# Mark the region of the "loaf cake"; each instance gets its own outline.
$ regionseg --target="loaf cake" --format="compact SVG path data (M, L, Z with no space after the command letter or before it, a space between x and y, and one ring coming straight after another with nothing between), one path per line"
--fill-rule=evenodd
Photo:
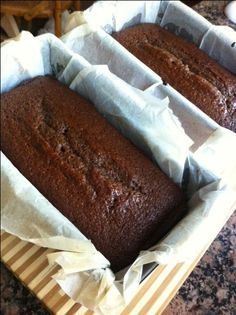
M155 24L150 23L137 25L114 34L113 37L135 56L159 75L162 79L164 84L169 84L199 108L213 119L220 125L236 132L236 76L224 68L193 44L186 41Z
M185 213L186 209L184 194L161 170L129 141L125 138L96 111L94 106L86 100L52 77L38 77L2 95L1 115L2 119L1 144L3 152L26 178L95 245L111 263L113 269L118 270L132 262L138 254L140 250L148 247L164 236Z

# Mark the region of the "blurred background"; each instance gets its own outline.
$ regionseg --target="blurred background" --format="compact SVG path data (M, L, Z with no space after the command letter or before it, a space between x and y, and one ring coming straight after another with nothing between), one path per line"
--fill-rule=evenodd
M68 14L74 11L83 11L93 4L94 1L61 1L57 0L51 1L37 1L33 0L29 1L2 1L1 3L1 41L2 41L10 37L14 37L18 35L20 31L25 30L30 31L34 35L38 35L38 32L42 33L47 31L54 32L59 37L63 34L63 24ZM201 1L188 0L182 1L191 7Z

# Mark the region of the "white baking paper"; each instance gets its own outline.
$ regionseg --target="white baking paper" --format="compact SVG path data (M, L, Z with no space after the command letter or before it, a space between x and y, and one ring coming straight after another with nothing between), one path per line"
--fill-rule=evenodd
M63 46L58 39L52 46L52 34L47 37L41 35L38 40L32 40L34 45L39 50L35 54L34 62L38 61L39 67L35 66L33 74L28 68L27 60L31 58L21 51L23 41L15 42L4 46L2 50L2 56L4 60L2 67L5 77L2 81L2 91L4 92L14 87L20 82L21 74L23 73L23 79L30 78L36 75L49 74L54 73L59 80L68 85L86 98L90 99L101 113L106 116L109 121L118 128L136 144L149 154L160 166L167 175L172 178L175 182L180 184L182 180L185 162L188 155L188 149L192 145L192 141L184 132L178 120L172 113L168 106L168 98L162 100L153 97L128 85L109 71L107 66L92 66L83 58L68 51L64 48L62 55L61 50ZM49 55L51 59L45 58L46 62L43 65L44 54L47 50L42 48L43 44L51 45ZM11 73L6 70L10 67L16 73L13 80ZM176 145L176 136L179 140L182 145ZM26 44L30 40L27 33ZM48 63L51 62L51 70ZM13 52L17 50L17 54Z
M210 56L220 63L223 66L229 70L233 73L236 74L236 36L236 32L231 28L227 26L216 26L212 25L209 30L205 33L199 46L202 49Z
M161 99L168 97L169 99L169 107L173 110L174 114L178 117L186 133L194 142L194 144L191 149L193 151L208 138L211 134L218 126L214 121L187 100L179 93L170 86L163 85L162 79L156 74L136 58L110 36L101 29L94 28L87 24L85 24L76 28L61 38L66 44L66 45L75 52L83 56L92 64L107 64L110 71L131 85Z
M169 85L163 85L160 77L130 53L108 34L112 33L140 23L156 23L181 37L194 43L229 70L236 73L235 67L236 63L236 45L232 47L232 43L236 41L236 32L230 27L213 25L193 10L179 1L99 1L83 12L74 12L68 18L66 28L69 32L62 37L62 41L75 52L86 57L91 64L107 64L111 72L133 86L139 88L147 93L162 99L168 96L169 100L169 106L180 121L186 133L194 142L190 149L192 153L189 158L187 169L192 168L191 173L196 175L189 181L194 185L188 189L191 194L196 187L200 188L201 179L197 180L197 164L202 164L209 172L218 176L226 176L228 163L222 164L222 151L227 152L228 157L232 157L236 154L233 134L231 138L227 130L220 128L219 125ZM210 142L214 148L214 163L209 163L210 154L205 152L201 146ZM217 143L217 135L220 135L221 143L228 143L228 150L223 150ZM130 9L124 11L125 6Z
M215 221L210 233L214 233L217 226L221 226L232 211L232 205L235 199L235 189L233 184L230 186L219 180L215 181L207 171L198 167L198 176L202 173L201 189L193 195L190 204L190 211L183 224L181 221L152 251L143 252L125 273L124 277L116 280L115 276L109 268L109 263L103 255L97 251L89 240L82 234L29 183L2 153L2 219L1 226L6 231L42 246L59 249L61 252L49 254L49 262L59 264L63 269L54 277L64 291L76 301L95 311L100 314L119 314L135 293L142 278L144 264L184 260L191 257L186 255L192 246L191 236L198 234L194 230L203 232L205 227ZM93 66L81 56L74 54L53 36L45 35L35 38L24 32L18 39L7 44L2 48L2 62L3 78L1 87L3 92L10 90L23 80L39 75L51 74L92 100L100 111L114 124L117 116L121 121L120 129L131 138L136 135L141 136L142 124L145 131L142 136L143 142L155 158L155 150L159 147L160 157L158 161L164 169L173 170L170 175L179 177L180 171L185 173L187 162L191 158L188 149L192 142L184 133L178 121L167 107L167 99L160 100L129 86L124 82L109 72L107 67L101 66ZM221 205L225 197L225 209L223 217L214 215L215 204ZM205 241L205 236L202 232L197 240L199 248ZM159 134L168 139L164 149L162 138L158 139L158 129L162 129ZM189 166L187 181L193 177L192 168ZM173 141L173 137L181 139L180 142ZM158 102L154 110L152 102ZM162 124L154 124L156 118ZM29 59L34 58L34 64L30 63ZM229 171L233 169L233 165L229 165ZM183 226L186 233L182 236ZM29 46L35 49L29 50ZM105 100L108 90L109 94Z
M228 26L215 26L188 6L179 1L167 1L97 1L89 8L83 12L74 12L68 16L65 26L65 32L67 33L80 25L86 23L95 28L101 28L107 33L117 32L131 26L142 23L155 23L183 38L194 43L202 49L209 55L214 58L225 67L236 74L235 64L236 58L236 45L232 46L236 38L236 32Z
M51 35L43 35L35 38L27 32L23 32L16 40L5 43L2 48L2 65L3 77L1 81L1 89L3 93L10 90L23 81L39 75L54 75L69 86L94 102L98 110L125 133L129 133L129 137L148 151L152 152L153 157L162 160L169 151L170 161L165 160L171 174L180 182L183 175L185 161L188 154L188 149L192 142L184 133L179 122L172 114L168 107L168 99L159 100L136 89L129 86L110 72L106 66L92 66L84 58L72 53L57 39ZM2 153L1 157L2 175L2 214L1 227L6 231L40 246L58 249L60 252L49 255L49 260L59 264L64 269L55 277L66 292L70 292L71 277L80 278L80 287L73 285L73 295L74 299L90 308L111 312L111 295L116 297L117 305L112 304L112 308L119 309L124 303L123 294L119 284L114 282L115 276L108 269L109 263L105 257L97 251L91 242L76 228L32 186ZM165 136L168 143L165 150L162 145L163 129L167 131ZM181 146L176 147L175 138L176 133L181 141ZM174 152L174 161L171 156L170 152ZM119 125L115 120L119 120Z

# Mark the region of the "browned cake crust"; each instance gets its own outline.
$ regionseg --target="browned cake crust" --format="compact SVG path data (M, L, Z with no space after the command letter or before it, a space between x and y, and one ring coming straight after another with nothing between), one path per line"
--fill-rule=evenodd
M184 215L186 207L182 205L184 199L182 191L147 158L102 117L89 102L56 80L49 77L39 77L2 95L1 113L2 117L2 149L5 154L27 179L60 211L91 240L95 245L112 263L112 267L116 270L127 265L133 260L140 250L158 240Z
M113 34L114 38L122 44L129 51L158 74L167 83L168 83L218 123L222 126L236 132L236 76L231 73L218 64L215 60L211 59L206 53L199 49L193 44L189 43L155 24L141 24L120 32Z

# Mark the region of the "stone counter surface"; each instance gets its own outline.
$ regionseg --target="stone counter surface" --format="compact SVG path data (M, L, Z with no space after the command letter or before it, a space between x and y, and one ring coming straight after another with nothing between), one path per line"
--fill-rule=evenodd
M162 315L236 315L236 213L234 213L210 247L197 266L193 271ZM35 314L45 315L49 313L37 299L1 264L1 309L0 314L5 315L14 315L18 314L31 315L37 315ZM227 1L202 1L193 7L198 12L214 24L228 25L236 29L236 25L228 21L223 14L223 9Z

